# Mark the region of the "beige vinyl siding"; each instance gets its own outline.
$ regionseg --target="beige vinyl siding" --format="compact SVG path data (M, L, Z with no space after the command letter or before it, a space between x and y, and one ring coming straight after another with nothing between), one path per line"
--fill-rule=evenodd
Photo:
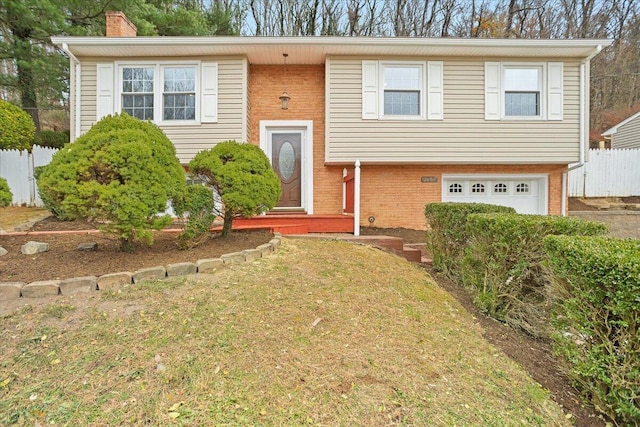
M198 152L212 147L218 142L230 139L242 141L247 131L247 103L243 101L243 96L246 92L246 68L243 64L244 58L214 58L197 58L202 61L214 61L218 63L218 118L217 123L205 123L193 125L160 125L163 130L175 145L178 157L183 164L188 163ZM82 66L81 119L81 132L85 134L96 121L96 64L115 60L99 58L101 60L89 59L81 59ZM182 58L144 58L143 61L156 61L161 62L165 60L178 61ZM192 57L184 60L193 60Z
M612 148L616 149L629 148L640 148L640 116L638 116L618 128L615 134L612 135Z
M375 163L542 163L546 164L575 162L579 159L579 61L564 62L564 119L560 121L532 120L506 120L484 121L484 59L410 58L398 58L398 60L444 60L444 120L362 120L361 65L362 57L331 57L328 79L331 83L328 96L326 163L350 163L358 159L362 162Z

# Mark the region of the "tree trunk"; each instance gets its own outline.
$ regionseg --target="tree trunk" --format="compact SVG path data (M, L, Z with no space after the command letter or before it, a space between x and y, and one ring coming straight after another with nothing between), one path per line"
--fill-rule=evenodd
M226 211L224 217L223 227L222 232L222 237L225 237L231 234L234 216L230 211Z

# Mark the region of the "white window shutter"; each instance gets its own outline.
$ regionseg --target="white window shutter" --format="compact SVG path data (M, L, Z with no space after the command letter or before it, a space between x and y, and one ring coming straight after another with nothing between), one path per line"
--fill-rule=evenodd
M547 68L547 120L563 120L563 62L549 62Z
M379 88L378 79L379 68L377 60L362 60L362 119L378 119L379 116L378 111L379 104L378 95Z
M114 63L97 63L96 68L96 119L98 121L107 115L114 113Z
M443 61L428 61L427 67L428 69L427 84L428 92L427 97L428 101L427 112L427 119L434 120L443 120Z
M206 123L214 123L218 121L218 64L211 62L203 62L201 65L201 103L200 107L201 111L201 122Z
M500 85L501 79L501 67L499 62L485 62L485 120L500 120L501 116L501 89Z

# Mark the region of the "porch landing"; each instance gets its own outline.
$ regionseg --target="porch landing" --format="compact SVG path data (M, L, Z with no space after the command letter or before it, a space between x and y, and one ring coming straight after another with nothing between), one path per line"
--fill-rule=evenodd
M281 214L283 213L278 213L258 216L250 218L238 218L234 219L233 226L238 229L259 228L269 228L274 232L278 232L284 235L315 233L353 233L354 229L354 221L352 216L336 214L332 215Z

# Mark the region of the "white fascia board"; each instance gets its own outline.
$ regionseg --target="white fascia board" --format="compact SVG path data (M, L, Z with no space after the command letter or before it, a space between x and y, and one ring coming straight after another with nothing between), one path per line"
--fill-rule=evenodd
M610 136L616 133L617 133L618 128L640 116L640 111L622 121L614 126L608 129L601 134L603 136Z

